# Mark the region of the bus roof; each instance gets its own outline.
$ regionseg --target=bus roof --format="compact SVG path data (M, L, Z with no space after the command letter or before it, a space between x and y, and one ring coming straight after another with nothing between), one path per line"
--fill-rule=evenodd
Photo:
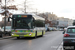
M32 15L32 17L36 20L45 20L45 19L41 17L34 14L12 14L15 15Z
M33 15L31 14L12 14L15 15Z
M35 16L33 16L35 20L45 20L45 19L39 16L33 15Z

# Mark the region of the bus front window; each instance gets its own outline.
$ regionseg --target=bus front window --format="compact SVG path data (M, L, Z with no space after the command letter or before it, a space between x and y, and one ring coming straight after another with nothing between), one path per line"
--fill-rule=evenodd
M11 28L22 29L29 29L33 28L31 22L32 24L32 18L26 19L28 18L18 18L14 20L13 21L13 27Z

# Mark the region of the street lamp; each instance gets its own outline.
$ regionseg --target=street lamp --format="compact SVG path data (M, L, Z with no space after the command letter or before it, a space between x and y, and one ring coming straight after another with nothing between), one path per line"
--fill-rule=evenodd
M4 34L5 36L5 31L6 27L5 29L6 25L6 0L5 1L5 13L4 24Z

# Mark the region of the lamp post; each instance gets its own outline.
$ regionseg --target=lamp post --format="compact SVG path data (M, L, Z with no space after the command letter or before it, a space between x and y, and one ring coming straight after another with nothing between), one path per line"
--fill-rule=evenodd
M5 1L5 13L4 24L4 35L6 35L5 32L6 27L5 29L6 26L6 0Z

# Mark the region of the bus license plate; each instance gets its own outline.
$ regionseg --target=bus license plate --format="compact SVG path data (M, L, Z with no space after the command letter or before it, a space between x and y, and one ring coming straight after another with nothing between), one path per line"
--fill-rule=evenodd
M24 35L19 35L20 37L24 37Z

